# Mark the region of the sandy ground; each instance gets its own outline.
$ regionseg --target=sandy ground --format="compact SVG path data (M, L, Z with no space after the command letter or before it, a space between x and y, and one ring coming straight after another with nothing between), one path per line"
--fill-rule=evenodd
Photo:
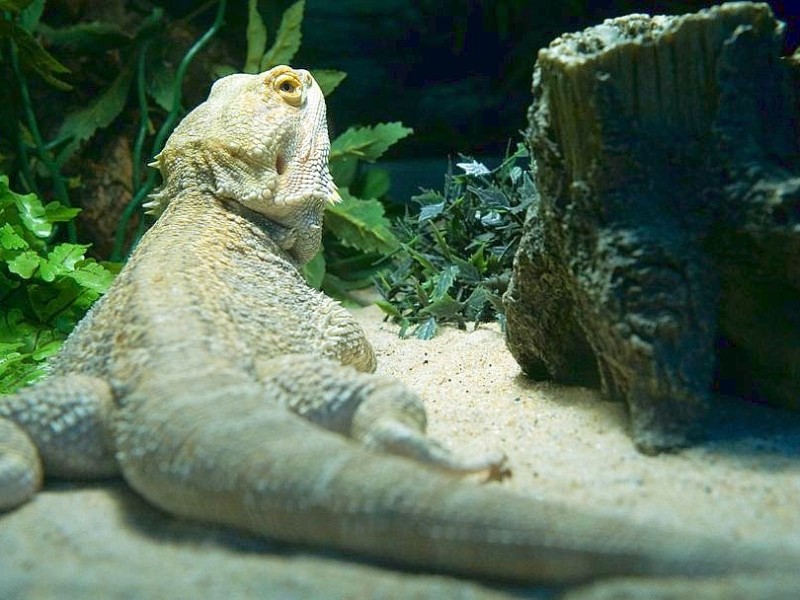
M682 530L697 532L732 541L742 539L779 545L800 551L800 414L747 404L731 399L720 399L709 427L708 440L697 447L652 458L635 452L627 433L627 417L622 404L603 401L594 390L532 381L524 377L506 349L498 326L486 324L469 333L446 327L433 341L398 340L394 327L381 321L378 309L370 307L358 315L380 358L379 371L402 380L423 395L428 405L431 436L447 442L452 449L467 453L499 449L507 454L514 476L502 485L526 495L582 507Z
M637 454L626 435L626 417L622 406L601 401L592 390L532 382L521 376L496 327L487 325L469 333L446 328L432 341L400 340L374 307L356 312L380 358L380 371L405 381L427 399L431 435L464 454L500 449L506 452L514 477L499 484L527 496L718 538L721 544L749 540L800 554L800 415L721 401L707 442L676 454L648 457ZM0 598L257 598L507 597L507 591L441 577L401 573L335 556L284 548L232 532L170 518L144 504L119 481L96 484L51 483L34 501L0 518ZM537 590L527 590L524 596L539 597Z

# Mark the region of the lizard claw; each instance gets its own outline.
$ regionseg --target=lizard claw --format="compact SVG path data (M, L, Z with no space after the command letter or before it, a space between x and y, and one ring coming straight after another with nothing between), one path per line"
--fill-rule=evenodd
M481 483L499 482L512 477L513 473L508 463L507 457L504 452L496 451L487 456L486 460L489 466L487 470L485 479Z

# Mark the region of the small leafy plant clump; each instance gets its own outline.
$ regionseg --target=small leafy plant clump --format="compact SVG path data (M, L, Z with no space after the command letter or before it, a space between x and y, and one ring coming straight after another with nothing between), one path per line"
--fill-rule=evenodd
M455 165L464 172L460 174L447 173L443 192L427 190L411 200L420 207L418 213L408 214L393 226L401 246L394 256L394 268L376 278L377 289L384 299L377 303L392 321L400 324L400 336L413 335L422 339L432 338L441 324L449 323L465 329L467 322L481 323L496 320L503 324L501 297L509 282L513 260L527 209L537 196L531 176L518 164L528 156L526 148L520 143L515 152L511 154L495 169L491 170L481 163L468 159Z
M22 195L9 190L7 176L0 176L0 394L8 393L44 375L44 360L55 353L69 333L90 307L109 287L117 270L114 265L103 265L84 256L89 246L70 243L51 244L49 240L54 231L54 224L70 222L80 211L55 201L44 205L35 194Z

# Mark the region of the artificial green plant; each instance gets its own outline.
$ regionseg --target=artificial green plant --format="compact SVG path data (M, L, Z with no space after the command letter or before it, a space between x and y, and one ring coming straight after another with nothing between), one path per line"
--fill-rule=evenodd
M115 266L102 264L86 256L87 245L68 243L53 244L50 240L55 224L68 222L76 216L80 209L67 207L55 200L44 205L35 194L18 194L9 189L7 176L0 176L0 394L8 393L40 377L44 372L44 360L56 352L65 338L95 300L106 291L113 279Z
M491 170L482 163L467 159L456 165L460 173L447 172L443 192L427 190L411 199L419 208L394 224L394 228L400 244L392 259L392 267L377 276L376 283L383 298L378 304L393 321L400 324L400 336L413 335L424 340L433 337L441 324L448 323L464 328L467 322L503 321L501 297L510 279L512 264L527 209L537 196L529 172L521 165L529 154L522 143L497 168Z

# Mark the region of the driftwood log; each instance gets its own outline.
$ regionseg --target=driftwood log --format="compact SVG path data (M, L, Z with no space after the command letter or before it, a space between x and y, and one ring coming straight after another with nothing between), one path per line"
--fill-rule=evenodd
M738 2L679 17L625 16L578 33L562 35L539 53L534 75L528 134L540 197L531 209L506 298L508 346L525 372L534 378L602 388L603 396L627 402L634 441L642 452L652 453L685 445L702 432L712 398L720 392L785 406L800 405L800 117L798 90L800 56L779 58L784 29L766 4Z

